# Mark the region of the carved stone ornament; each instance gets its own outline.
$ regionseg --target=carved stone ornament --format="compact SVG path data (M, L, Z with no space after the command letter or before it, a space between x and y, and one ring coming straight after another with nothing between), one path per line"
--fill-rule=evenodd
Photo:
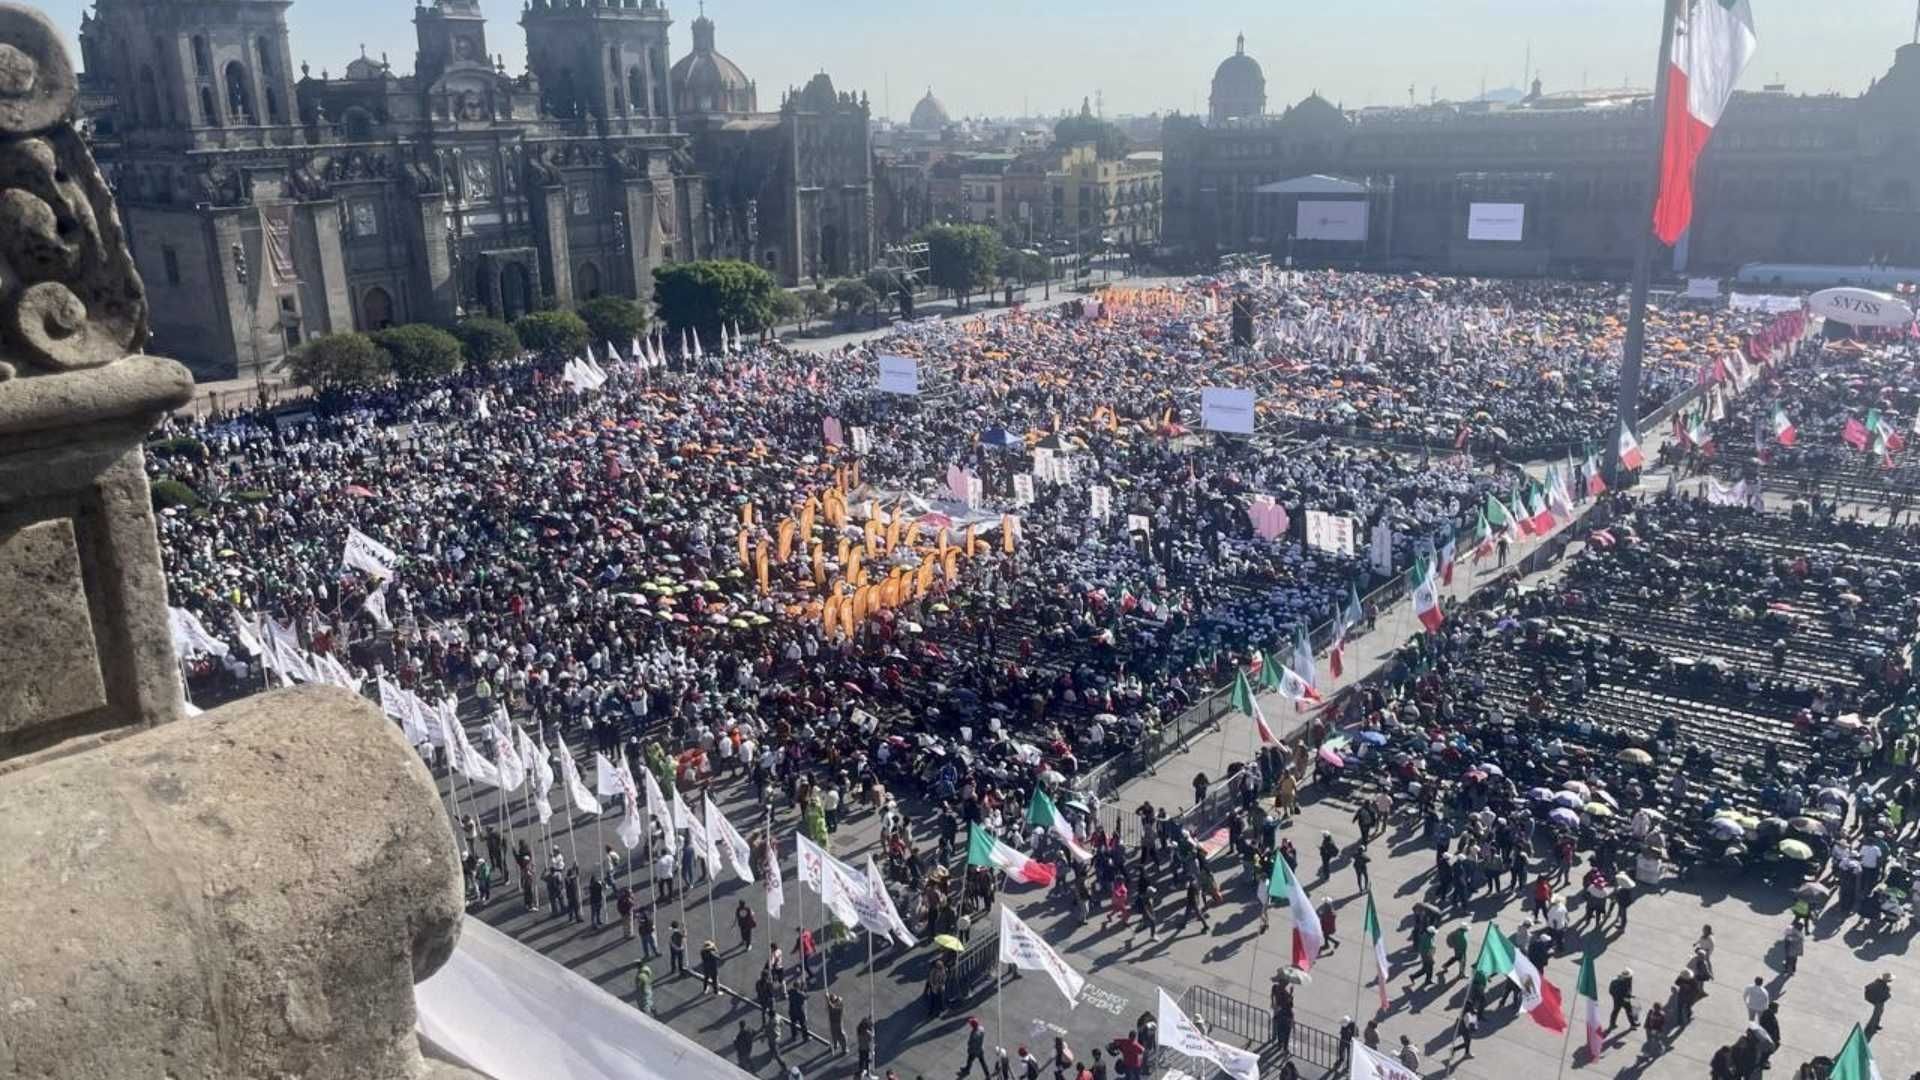
M48 22L27 8L0 6L0 340L7 346L0 360L0 381L21 374L42 374L102 366L139 349L146 341L147 300L127 249L109 188L71 124L65 122L78 93L73 69Z

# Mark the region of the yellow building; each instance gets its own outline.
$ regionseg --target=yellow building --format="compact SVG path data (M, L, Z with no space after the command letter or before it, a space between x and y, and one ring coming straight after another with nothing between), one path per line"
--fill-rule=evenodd
M1047 175L1050 192L1052 234L1056 236L1079 236L1084 246L1108 245L1126 247L1155 245L1159 240L1161 216L1161 165L1156 155L1140 154L1117 160L1100 160L1093 144L1080 144L1061 154L1060 167Z

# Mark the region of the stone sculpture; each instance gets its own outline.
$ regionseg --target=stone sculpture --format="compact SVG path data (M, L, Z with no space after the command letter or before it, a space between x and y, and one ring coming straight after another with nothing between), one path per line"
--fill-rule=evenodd
M425 1058L414 1033L413 984L443 964L456 942L464 902L456 852L430 776L396 729L365 701L339 690L311 687L264 695L185 719L140 441L165 412L189 400L193 381L180 364L138 353L147 338L147 305L107 188L71 121L75 74L51 24L35 10L0 2L0 912L0 1073L60 1080L126 1077L447 1080L475 1075Z

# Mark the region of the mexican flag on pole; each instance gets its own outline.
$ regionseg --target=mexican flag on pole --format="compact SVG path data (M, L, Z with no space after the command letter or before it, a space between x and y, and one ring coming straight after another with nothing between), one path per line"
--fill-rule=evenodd
M1706 408L1701 408L1690 415L1686 432L1687 440L1703 453L1711 453L1714 440Z
M1579 972L1576 991L1576 1000L1584 1019L1586 1043L1590 1060L1596 1060L1601 1055L1604 1044L1604 1032L1601 1024L1597 977L1592 954L1584 956Z
M1869 439L1868 428L1857 419L1849 416L1843 426L1842 439L1859 450L1866 450Z
M1292 946L1292 966L1303 971L1309 971L1324 945L1324 935L1317 914L1308 895L1280 852L1275 851L1268 889L1269 897L1282 901L1288 909L1293 923Z
M1296 676L1305 681L1309 688L1317 689L1317 667L1305 623L1295 625L1293 636L1291 662L1288 666L1288 673Z
M1639 470L1645 462L1639 443L1633 432L1623 420L1619 424L1617 443L1619 465L1623 470Z
M1597 497L1608 489L1597 456L1589 453L1585 461L1586 482L1589 497Z
M1441 608L1434 575L1430 572L1423 575L1413 589L1413 607L1417 617L1427 632L1437 631L1444 621L1444 614Z
M1665 245L1674 246L1689 226L1693 210L1695 167L1757 45L1750 0L1717 0L1688 4L1672 38L1666 71L1667 91L1658 195L1653 218L1654 232Z
M1277 690L1281 682L1280 663L1270 652L1263 651L1257 655L1258 665L1255 672L1260 690Z
M1484 507L1479 511L1475 527L1472 557L1475 562L1479 561L1494 551L1496 544L1496 538L1492 530L1488 513Z
M1376 982L1380 1009L1384 1011L1388 1005L1387 985L1390 977L1388 954L1373 898L1369 889L1364 920L1365 932L1372 943L1377 972Z
M1495 535L1491 538L1496 542L1502 534L1511 542L1520 539L1519 527L1515 516L1493 494L1489 493L1482 513Z
M1279 745L1279 741L1268 724L1260 708L1252 686L1243 671L1237 671L1230 698L1230 704L1236 710L1252 718L1255 722L1261 743L1265 745Z
M1867 1039L1861 1026L1856 1023L1843 1047L1835 1059L1831 1070L1827 1075L1829 1080L1882 1080L1882 1074L1873 1059Z
M1905 437L1899 432L1888 417L1877 409L1868 412L1866 426L1870 432L1885 443L1888 450L1899 451L1905 447Z
M1089 861L1093 854L1079 842L1072 824L1058 809L1043 787L1036 785L1027 812L1027 822L1046 828L1059 838L1072 856L1082 861Z
M1344 665L1343 657L1346 640L1349 633L1363 621L1364 616L1355 587L1350 582L1345 606L1336 614L1334 639L1330 652L1330 670L1335 679L1342 677Z
M1566 478L1556 467L1550 467L1547 479L1546 492L1549 509L1554 517L1570 523L1574 516L1573 506Z
M1797 439L1797 432L1793 424L1781 406L1776 403L1772 412L1771 424L1774 437L1780 445L1790 447L1794 445Z
M1438 550L1439 571L1443 585L1452 586L1453 576L1456 559L1456 544L1453 529L1449 524Z
M1283 676L1278 692L1283 696L1294 702L1297 711L1302 708L1304 703L1316 703L1321 701L1322 697L1313 685L1291 668L1282 668Z
M1054 867L1050 864L1037 861L1000 842L978 825L972 825L969 832L968 866L990 866L1000 869L1011 882L1029 884L1052 885L1055 875Z
M1551 532L1554 527L1554 519L1540 486L1536 484L1530 486L1527 496L1526 506L1528 515L1528 524L1535 534L1543 536Z
M1521 1009L1543 1028L1559 1033L1567 1030L1567 1019L1563 1012L1559 990L1544 979L1539 971L1522 952L1517 951L1497 926L1489 924L1475 965L1475 972L1486 976L1489 981L1497 977L1505 977L1516 985L1521 993Z

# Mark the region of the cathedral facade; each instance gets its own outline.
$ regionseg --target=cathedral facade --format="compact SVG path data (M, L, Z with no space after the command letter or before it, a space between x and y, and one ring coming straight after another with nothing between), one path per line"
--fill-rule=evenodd
M479 313L510 319L545 306L570 307L599 295L650 297L653 267L679 259L750 255L791 284L815 267L866 265L870 231L840 225L864 214L871 189L863 106L831 91L812 111L782 109L769 125L795 153L729 157L711 148L727 136L703 120L718 102L699 98L683 123L678 100L692 85L670 59L668 9L658 0L530 0L522 15L528 70L512 76L491 52L477 0L436 0L415 8L416 54L410 75L362 54L337 75L294 64L284 16L291 0L98 0L81 31L87 96L100 110L88 118L153 305L156 348L188 362L203 379L272 370L303 341L320 334L417 322L448 323ZM780 237L768 246L730 200L738 190L751 190ZM839 259L823 261L818 245L827 226ZM846 116L858 112L862 138L845 137ZM701 18L694 32L711 44L712 24ZM816 209L829 187L836 194L829 214Z
M1225 252L1257 252L1314 263L1447 269L1470 273L1625 275L1648 207L1650 157L1657 131L1650 95L1632 91L1544 94L1538 80L1527 97L1510 105L1474 103L1345 110L1314 93L1277 112L1266 111L1264 73L1242 46L1216 72L1207 119L1177 116L1164 122L1164 244L1201 263ZM1920 141L1910 120L1920 106L1920 44L1899 47L1891 70L1859 96L1791 95L1779 89L1735 94L1699 166L1695 221L1674 261L1701 273L1724 272L1757 260L1834 264L1920 264ZM1321 205L1323 200L1365 202L1365 238L1349 242L1301 236L1301 202ZM1500 207L1525 221L1516 238L1475 235L1475 207Z

